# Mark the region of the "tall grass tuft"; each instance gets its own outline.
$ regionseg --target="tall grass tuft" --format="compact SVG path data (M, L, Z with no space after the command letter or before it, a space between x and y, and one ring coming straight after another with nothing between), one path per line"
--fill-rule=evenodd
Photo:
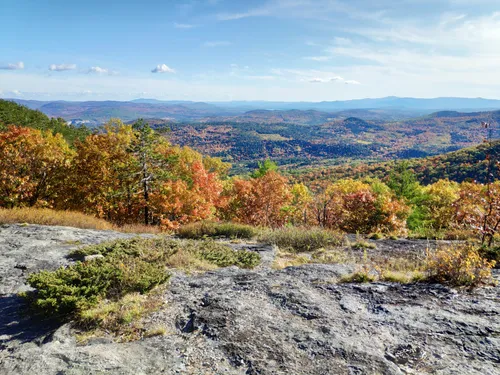
M323 248L339 246L343 240L343 236L335 232L320 228L309 228L287 227L282 229L271 230L263 233L259 238L261 241L278 246L282 250L293 252L311 252Z
M224 237L234 239L250 239L256 236L258 232L257 228L247 225L227 222L223 223L204 221L193 223L184 225L177 231L177 235L182 238L197 239L208 237Z

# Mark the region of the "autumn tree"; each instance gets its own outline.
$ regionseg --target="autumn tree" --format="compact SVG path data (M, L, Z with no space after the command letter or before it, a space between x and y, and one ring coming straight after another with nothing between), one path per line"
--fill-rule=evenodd
M249 224L261 226L278 227L283 225L289 220L289 212L288 208L292 198L289 188L287 179L274 171L269 171L262 176L248 180L238 178L234 179L231 188L225 193L229 200L224 213L224 218L230 219Z
M459 184L455 182L447 180L440 180L435 183L427 186L423 188L423 197L419 203L423 213L423 220L424 226L437 230L448 228L453 224L455 215L454 203L459 197L458 191L459 189Z
M453 205L456 211L456 224L462 228L472 230L480 234L483 245L490 246L493 244L495 234L500 230L500 181L495 181L489 185L467 182L461 184L458 193L458 198Z
M313 210L318 224L325 227L355 233L355 232L368 233L373 231L392 232L403 232L405 228L405 222L408 212L408 208L402 201L398 200L386 185L377 180L364 181L345 179L336 182L328 186L325 191L316 197Z
M301 183L296 183L291 187L291 191L292 199L290 205L290 217L292 224L297 225L306 225L309 221L309 217L308 213L311 205L313 201L313 196L311 192L307 186Z
M224 163L212 158L207 165L212 167L210 172L205 166L205 158L199 153L187 147L171 147L164 150L165 160L171 160L168 175L164 174L162 179L158 179L155 184L156 188L151 196L151 204L154 210L154 215L164 227L172 229L182 224L214 217L217 209L222 203L221 193L224 188L219 178L217 171L224 171Z
M62 189L62 182L66 178L68 168L73 157L73 153L64 139L60 134L54 134L49 131L42 131L34 129L9 126L7 131L0 133L0 206L4 207L29 206L53 206L55 201L61 198L64 193Z
M119 120L112 120L105 125L104 131L87 136L84 141L75 143L76 155L70 173L67 186L68 198L60 208L70 208L92 214L119 223L135 221L138 213L138 207L140 200L137 193L140 181L138 165L134 157L129 151L135 136L131 126L125 125Z
M486 132L486 136L484 142L488 144L488 148L489 152L486 154L487 170L484 205L484 214L482 220L481 235L481 244L490 247L498 230L498 224L497 219L499 207L498 189L493 183L495 180L496 168L500 167L500 163L491 152L493 150L493 123L487 122L482 122L482 125Z

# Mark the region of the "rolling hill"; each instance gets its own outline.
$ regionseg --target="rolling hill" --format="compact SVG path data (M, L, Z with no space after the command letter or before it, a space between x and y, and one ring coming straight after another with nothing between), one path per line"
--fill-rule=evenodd
M500 140L492 143L491 147L487 143L432 157L408 159L408 167L414 171L419 181L424 184L434 183L440 179L448 179L459 182L470 181L487 182L487 164L486 155L490 155L493 160L500 161ZM313 168L291 171L287 171L297 180L308 184L312 183L317 185L324 181L329 181L346 178L355 178L374 177L385 180L389 177L390 173L401 160L392 160L387 162L375 163L354 163L326 168ZM493 179L500 179L500 171L497 165L492 171Z

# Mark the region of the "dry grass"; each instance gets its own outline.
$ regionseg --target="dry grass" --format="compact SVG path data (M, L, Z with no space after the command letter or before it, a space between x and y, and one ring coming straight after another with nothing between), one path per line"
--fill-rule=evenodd
M341 249L320 249L312 253L308 252L302 252L300 253L278 250L273 266L274 269L281 269L293 266L299 266L305 264L351 264L356 263L356 258L348 251Z
M96 218L96 217L79 212L73 211L63 211L44 208L16 208L8 209L0 208L0 224L31 224L72 227L84 229L103 230L113 230L128 233L148 233L157 234L162 232L158 226L148 226L137 224L133 224L121 226L117 226L103 219Z
M316 228L287 227L273 230L263 231L259 237L259 241L275 245L280 249L286 251L299 253L304 252L312 252L320 249L337 247L343 242L343 235L332 231L321 228Z
M180 238L197 239L216 237L224 237L232 239L251 239L257 235L259 231L258 229L252 226L243 224L228 222L221 222L201 221L187 224L178 229L177 234Z
M60 211L44 208L20 208L6 209L0 208L0 224L6 224L23 223L45 225L64 226L75 227L85 229L111 230L115 229L114 225L104 220L78 212L70 211Z
M132 233L155 234L159 234L164 233L161 228L160 226L156 226L150 225L147 226L143 224L126 224L122 226L114 226L113 229L124 233Z
M208 271L213 270L218 268L216 265L198 257L193 253L181 248L181 249L171 256L166 260L166 266L172 268L180 269L185 271L189 273L199 271Z
M400 283L404 284L414 282L421 281L425 279L425 273L418 271L409 271L405 272L397 271L383 271L380 276L380 280L391 282Z
M161 294L163 288L158 288L149 294L145 295L137 293L128 294L116 302L105 300L100 302L96 307L79 312L77 319L77 323L86 333L80 337L80 342L84 342L93 337L101 337L110 334L119 342L125 342L139 339L143 337L148 337L165 334L166 328L157 326L151 327L147 327L144 323L142 318L161 308L164 303Z
M279 250L273 263L272 268L275 269L281 269L294 266L299 266L305 264L311 263L310 257L305 254L300 254L289 252Z
M167 329L166 327L161 325L157 325L147 330L143 335L145 338L157 336L162 336L167 334Z

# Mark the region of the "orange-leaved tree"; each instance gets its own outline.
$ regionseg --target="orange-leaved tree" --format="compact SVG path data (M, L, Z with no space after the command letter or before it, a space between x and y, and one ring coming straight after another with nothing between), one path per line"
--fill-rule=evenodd
M459 197L453 205L456 210L456 224L461 227L467 229L471 229L481 234L482 244L489 246L493 244L495 234L499 232L500 228L500 181L496 181L486 185L477 183L465 182L460 185L460 189L458 193Z
M214 217L217 209L222 203L221 194L223 187L215 168L212 172L207 171L202 155L187 147L172 147L164 150L165 156L175 161L171 165L168 176L157 182L157 188L151 195L152 208L155 216L164 227L171 229L176 228L181 224L207 219ZM223 165L214 161L213 164Z
M283 225L288 222L290 215L289 206L292 200L292 195L289 188L288 180L277 172L271 170L258 177L247 180L235 178L230 187L225 193L229 201L226 208L223 212L224 218L229 219L248 224L261 226L278 227Z
M357 232L368 233L373 231L392 232L405 232L405 222L409 212L409 208L393 194L387 186L378 180L364 181L345 179L329 185L323 193L318 194L312 207L313 212L311 216L315 218L317 224L328 228L341 230L353 233Z

